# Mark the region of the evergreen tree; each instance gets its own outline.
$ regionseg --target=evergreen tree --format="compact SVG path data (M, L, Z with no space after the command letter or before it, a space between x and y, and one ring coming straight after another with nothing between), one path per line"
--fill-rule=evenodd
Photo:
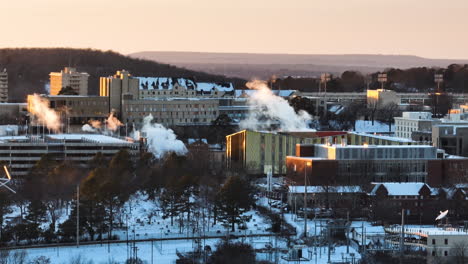
M217 193L216 204L219 213L218 217L222 222L231 224L231 231L235 231L235 224L243 223L249 218L243 215L250 209L254 203L252 188L248 182L238 176L230 176L227 180Z

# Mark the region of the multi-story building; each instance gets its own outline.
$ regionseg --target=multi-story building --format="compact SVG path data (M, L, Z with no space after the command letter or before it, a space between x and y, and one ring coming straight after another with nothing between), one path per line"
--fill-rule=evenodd
M122 102L124 97L128 100L135 100L139 99L138 93L139 91L139 80L136 78L131 76L128 71L122 70L117 72L114 76L106 77L100 77L100 96L108 98L108 105L107 103L109 113L113 111L120 115L122 108Z
M8 102L8 74L6 69L3 69L3 71L0 71L0 103L4 103Z
M172 98L159 100L155 99L131 100L123 100L123 107L121 113L121 118L124 123L133 123L140 124L145 116L151 114L156 122L160 123L166 126L181 125L208 125L218 117L219 113L218 104L218 100L195 98L191 99L183 98Z
M63 88L67 87L71 87L74 92L78 95L84 96L88 94L88 82L89 74L84 72L77 72L75 68L66 67L59 72L52 72L49 74L50 78L50 95L58 95Z
M465 229L450 227L424 227L418 226L416 227L405 227L403 233L405 247L421 250L422 249L426 251L427 255L427 263L438 263L445 264L463 262L468 252L467 243L468 245L468 231ZM401 236L401 226L393 226L385 228L385 232L399 236ZM392 243L399 244L399 240Z
M26 175L31 168L41 159L43 155L51 154L53 158L59 161L71 161L75 164L85 166L98 152L102 153L104 157L111 158L114 154L123 149L127 149L132 157L137 157L140 150L140 142L132 142L113 137L93 134L56 134L50 135L45 134L36 136L12 136L0 137L0 162L5 162L11 169L12 176L21 176Z
M401 101L396 92L392 90L380 89L376 89L378 90L367 90L367 103L368 107L379 107L387 105L391 103L399 105Z
M456 157L451 156L448 158L435 147L426 145L362 145L304 144L297 147L296 155L286 157L287 177L298 184L303 186L305 174L309 185L364 185L373 182L418 182L427 183L432 186L439 186L443 184L465 182L467 177L468 158Z
M62 95L51 96L45 95L40 95L49 102L49 106L59 114L62 122L63 127L59 130L63 132L80 132L82 126L92 120L102 121L108 117L109 113L109 101L106 97L94 96L84 96ZM40 127L43 125L37 123L33 116L31 119L31 129L30 133L34 133L35 127ZM29 95L27 99L28 101L28 106L30 107L33 95Z
M274 173L282 174L286 173L285 161L287 155L294 155L296 144L323 144L330 143L335 144L362 145L415 145L419 143L413 140L387 136L381 136L364 133L333 131L307 132L262 132L247 130L243 130L226 137L226 155L228 164L238 164L245 168L249 174L261 174L272 168Z
M403 112L401 117L395 117L395 135L398 137L410 139L412 138L412 132L430 132L433 125L442 122L438 119L432 118L432 114L429 112Z
M314 143L326 142L330 140L341 142L346 135L346 132L284 132L280 133L262 132L247 130L243 130L236 133L226 136L226 155L228 166L240 166L246 169L249 174L263 174L271 171L275 174L284 174L286 171L285 160L286 162L286 156L294 154L296 150L296 144L305 143L313 144Z
M438 148L443 149L449 154L463 156L468 157L468 122L464 122L459 124L453 123L442 123L432 126L432 141L434 146Z
M215 98L228 97L234 97L234 88L232 83L220 83L198 82L191 79L181 78L159 77L136 77L139 81L139 99L148 99L155 98L159 99L166 98L184 98L207 97Z

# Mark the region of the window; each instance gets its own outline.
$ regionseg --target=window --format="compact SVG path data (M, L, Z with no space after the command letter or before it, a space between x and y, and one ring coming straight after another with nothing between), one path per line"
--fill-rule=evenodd
M432 245L435 245L436 243L435 239L432 239Z
M434 251L436 250L432 251L432 256L436 256L436 251Z
M448 256L448 252L446 251L444 251L444 256Z
M448 243L448 239L445 239L444 242L445 245L449 244Z

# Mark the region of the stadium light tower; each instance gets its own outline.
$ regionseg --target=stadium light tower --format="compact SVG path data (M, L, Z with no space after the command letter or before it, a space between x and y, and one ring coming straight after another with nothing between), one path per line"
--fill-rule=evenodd
M384 89L384 85L386 81L387 83L387 73L379 73L378 76L378 82L382 83L381 84L381 89Z
M331 75L328 73L324 73L322 74L321 75L321 79L320 83L322 84L323 82L324 86L324 93L323 97L324 103L324 109L323 113L325 117L326 115L328 110L327 105L327 81L328 83L331 79Z
M437 91L435 93L436 100L435 111L434 111L436 116L438 116L439 106L439 96L441 95L440 88L440 83L444 82L443 81L443 74L437 73L435 74L434 75L434 80L437 84Z
M440 83L444 82L443 81L443 74L437 73L435 74L434 75L434 80L437 84L437 92L440 93Z

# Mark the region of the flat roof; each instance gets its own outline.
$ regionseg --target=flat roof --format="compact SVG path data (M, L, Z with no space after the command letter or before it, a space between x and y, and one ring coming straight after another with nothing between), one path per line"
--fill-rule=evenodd
M110 136L99 134L50 134L45 137L56 140L75 141L90 141L99 143L120 144L131 144L131 142Z

